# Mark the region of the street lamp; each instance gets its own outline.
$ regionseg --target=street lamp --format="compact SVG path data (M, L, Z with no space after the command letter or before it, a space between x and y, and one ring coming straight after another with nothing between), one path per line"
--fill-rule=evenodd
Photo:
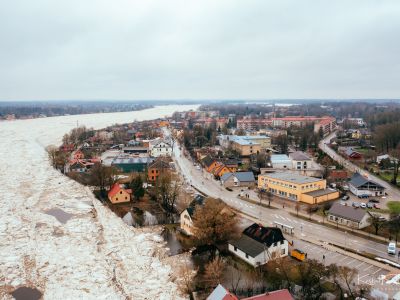
M344 234L345 242L345 251L347 248L347 231L345 231L345 236Z

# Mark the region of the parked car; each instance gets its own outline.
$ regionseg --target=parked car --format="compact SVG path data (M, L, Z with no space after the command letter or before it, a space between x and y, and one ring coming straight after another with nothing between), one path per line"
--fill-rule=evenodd
M196 165L196 169L199 170L201 170L201 167L198 165Z
M375 203L379 203L380 201L377 199L369 199L369 202Z
M365 208L368 206L364 203L361 203L360 206L361 208Z
M362 199L367 198L370 196L367 194L361 194L363 195L358 195L358 198Z
M348 195L344 195L342 198L342 200L346 201L349 200L350 197Z
M380 206L378 204L374 204L374 208L376 209L380 209Z
M366 206L368 206L366 207L370 209L374 208L374 204L370 202L368 202Z
M395 255L396 253L396 244L394 242L390 242L387 249L389 255L390 254Z
M360 203L358 202L353 202L352 205L354 207L360 207Z

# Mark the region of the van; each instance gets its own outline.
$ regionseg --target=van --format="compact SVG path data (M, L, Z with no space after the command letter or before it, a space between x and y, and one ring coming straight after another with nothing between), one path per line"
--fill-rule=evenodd
M394 242L390 242L387 249L388 253L388 254L395 255L396 253L396 244Z

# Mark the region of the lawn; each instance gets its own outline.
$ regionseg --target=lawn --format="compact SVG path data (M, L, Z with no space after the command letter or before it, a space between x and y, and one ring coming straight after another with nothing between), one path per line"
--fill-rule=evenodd
M387 204L388 207L391 212L395 214L400 214L400 202L394 201L389 201Z

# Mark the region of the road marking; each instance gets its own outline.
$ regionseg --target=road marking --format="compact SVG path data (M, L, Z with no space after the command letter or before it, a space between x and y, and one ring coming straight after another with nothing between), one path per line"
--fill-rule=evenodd
M377 272L382 270L384 269L379 268L374 272L373 271L372 275L376 274Z
M373 265L370 265L370 266L363 270L364 273L366 271L373 267Z
M354 263L355 261L357 264L358 260L356 259L354 259L350 261L347 265L350 265Z
M364 262L362 262L358 265L354 267L357 269L364 264L366 263Z

